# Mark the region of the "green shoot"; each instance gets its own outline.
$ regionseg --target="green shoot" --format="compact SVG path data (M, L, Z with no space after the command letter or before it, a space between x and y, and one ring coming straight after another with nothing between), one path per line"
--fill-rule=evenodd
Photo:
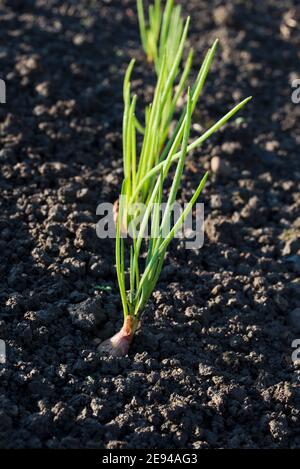
M181 16L181 5L174 6L174 0L168 0L163 11L160 0L155 0L155 4L149 6L147 22L145 19L143 0L137 0L137 8L141 40L149 62L154 62L157 77L160 77L165 85L164 106L162 110L161 123L158 130L160 134L158 138L158 143L160 150L163 145L165 140L168 136L170 125L177 107L181 100L186 89L186 85L192 65L193 51L190 50L186 62L183 66L183 72L175 91L175 82L179 73L179 68L182 61L187 37L189 18L185 24ZM145 131L139 123L137 129L140 133ZM162 67L164 70L163 76L161 76Z
M110 292L112 289L113 288L109 285L97 285L96 284L95 289L100 291L103 292Z
M162 64L164 55L167 50L167 70L171 69L175 57L180 43L183 30L183 21L181 17L181 5L174 6L174 0L167 0L164 11L163 12L160 0L155 0L154 5L150 5L148 11L148 18L146 22L143 0L137 0L137 7L139 26L142 45L147 57L148 62L154 62L156 73L159 74Z

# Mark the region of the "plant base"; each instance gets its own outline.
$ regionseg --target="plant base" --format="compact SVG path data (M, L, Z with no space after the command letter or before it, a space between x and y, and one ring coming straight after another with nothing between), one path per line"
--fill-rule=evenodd
M117 225L119 210L119 201L118 199L114 202L113 207L113 218L115 225L116 227ZM120 232L122 235L126 235L127 233L127 229L125 225L121 222L120 231Z
M136 319L131 316L127 316L124 321L124 323L120 331L110 338L105 341L99 345L98 350L102 353L106 353L112 356L117 357L121 357L127 355L134 336L135 331L137 326Z

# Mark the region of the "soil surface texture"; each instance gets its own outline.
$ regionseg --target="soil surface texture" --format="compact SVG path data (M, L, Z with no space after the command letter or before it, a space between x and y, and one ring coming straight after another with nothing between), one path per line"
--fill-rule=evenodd
M138 94L138 115L151 98L155 77L140 44L134 0L3 0L0 9L0 77L6 81L7 103L0 105L0 278L0 339L6 342L7 360L0 365L0 448L300 448L300 365L292 360L293 341L300 338L300 191L299 182L300 104L292 104L292 83L300 69L300 9L297 0L226 1L191 0L183 3L183 15L191 14L190 44L195 48L194 77L208 48L217 36L221 42L195 116L193 134L197 135L244 97L253 94L254 98L241 113L191 156L183 180L182 201L187 201L214 157L214 168L201 198L205 205L206 230L204 248L194 251L185 249L183 242L172 242L161 276L127 357L113 358L98 355L97 346L121 327L122 316L114 263L114 240L98 240L95 230L97 204L116 201L122 179L122 80L130 58L136 58L132 89Z

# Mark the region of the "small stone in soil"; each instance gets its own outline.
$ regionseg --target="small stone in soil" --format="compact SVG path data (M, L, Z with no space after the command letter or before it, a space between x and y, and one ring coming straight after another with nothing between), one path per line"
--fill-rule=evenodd
M213 173L223 176L227 176L230 174L231 170L229 163L225 161L219 157L218 156L214 156L211 161L211 169Z

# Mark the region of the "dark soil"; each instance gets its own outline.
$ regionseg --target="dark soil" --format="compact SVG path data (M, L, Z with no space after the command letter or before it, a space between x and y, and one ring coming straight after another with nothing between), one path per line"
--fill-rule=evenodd
M139 95L139 106L152 95L154 78L140 45L134 1L8 0L1 2L0 54L1 76L7 83L7 104L0 105L1 171L0 194L0 261L1 288L0 338L6 341L8 363L0 365L0 447L5 448L181 448L300 448L300 405L299 366L291 361L293 339L300 338L299 310L300 304L300 193L299 180L300 106L291 102L291 83L299 71L300 11L295 0L233 1L229 2L194 0L184 3L184 13L192 16L190 39L196 50L195 74L207 47L219 36L221 45L194 121L205 128L241 98L251 94L255 97L243 112L190 158L198 173L186 172L184 198L188 198L212 156L221 156L231 168L211 177L202 197L206 207L206 238L203 250L189 251L173 242L159 283L128 356L120 359L100 357L96 346L120 328L122 318L114 265L114 241L97 239L95 231L97 203L116 200L122 177L122 79L130 57L137 57L133 88ZM96 285L112 287L97 292Z

